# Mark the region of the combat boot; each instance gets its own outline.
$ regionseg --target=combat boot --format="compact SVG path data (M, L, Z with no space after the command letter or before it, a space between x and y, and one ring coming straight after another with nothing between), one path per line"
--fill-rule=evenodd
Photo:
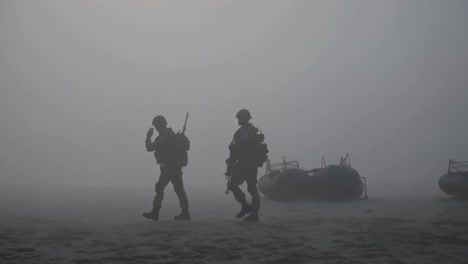
M144 217L151 220L158 221L159 219L159 210L155 210L153 209L150 213L145 212L142 214L143 216Z
M246 215L251 213L252 211L252 210L249 204L245 203L243 203L242 206L241 211L235 216L238 218L242 218Z
M259 222L259 217L258 212L252 212L251 214L244 218L244 221L249 222Z
M173 220L190 220L190 215L187 209L183 209L181 213L173 218L175 219Z

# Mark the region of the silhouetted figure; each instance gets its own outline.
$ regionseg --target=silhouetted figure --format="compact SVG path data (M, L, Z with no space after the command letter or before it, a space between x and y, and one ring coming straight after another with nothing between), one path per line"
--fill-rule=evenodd
M263 134L258 134L258 129L248 122L252 118L248 110L241 109L236 116L240 128L235 132L232 143L229 147L230 151L230 157L225 161L228 165L228 170L226 174L229 178L228 185L228 190L232 191L235 198L242 206L241 211L235 216L241 218L248 214L244 219L246 221L259 221L260 196L257 187L257 179L258 167L261 167L267 159L267 146L263 143L264 139ZM246 196L239 187L245 180L247 183L247 190L252 195L251 205L246 202Z
M153 134L153 127L148 130L145 142L146 148L148 152L153 152L157 162L160 167L160 176L158 181L155 186L156 194L153 201L153 208L151 212L147 213L143 213L143 217L157 221L159 218L159 212L164 195L164 190L170 181L171 182L178 197L182 211L181 213L173 218L176 220L186 220L190 219L188 199L183 185L182 174L182 167L185 166L187 161L181 163L180 153L177 149L177 139L180 134L175 134L172 129L167 127L167 121L163 116L159 115L153 119L152 124L160 134L152 143L151 138Z

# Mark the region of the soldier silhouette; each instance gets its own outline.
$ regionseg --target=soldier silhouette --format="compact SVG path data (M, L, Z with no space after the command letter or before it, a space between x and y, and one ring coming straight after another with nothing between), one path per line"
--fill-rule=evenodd
M156 194L153 201L153 211L142 213L145 218L157 221L159 220L159 213L164 195L164 190L170 181L173 186L174 190L178 197L182 211L180 214L174 217L175 220L186 220L190 219L188 198L184 189L182 174L182 167L186 165L186 160L185 164L180 162L180 151L177 151L177 139L180 134L175 134L172 129L167 127L167 121L163 116L159 115L153 119L152 124L159 134L153 143L151 140L153 133L153 128L149 129L146 136L145 145L148 152L153 152L157 162L160 167L160 176L158 181L155 186L155 190Z
M263 142L264 138L263 134L258 134L258 129L249 122L252 117L248 110L242 108L236 115L240 127L235 133L232 142L229 147L230 151L230 155L226 162L228 165L228 170L227 174L229 178L228 185L228 190L232 191L235 198L241 205L241 210L235 217L240 218L246 216L243 221L259 221L260 197L257 185L257 179L258 167L261 167L266 160L268 151L266 146ZM247 184L247 189L252 198L250 204L247 203L246 196L239 187L245 181Z

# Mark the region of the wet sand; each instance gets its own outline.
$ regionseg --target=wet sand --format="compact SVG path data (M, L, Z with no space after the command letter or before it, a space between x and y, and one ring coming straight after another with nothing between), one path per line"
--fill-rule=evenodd
M12 187L3 186L0 193L2 217L0 221L0 263L218 263L468 263L468 202L455 200L440 193L423 196L384 196L372 195L369 200L340 203L322 202L278 202L262 197L261 223L246 223L233 217L239 208L230 196L223 195L222 190L210 193L200 190L190 190L192 213L192 221L176 222L171 218L179 212L173 189L168 187L159 222L149 221L140 216L143 211L150 208L152 195L151 191L90 188Z

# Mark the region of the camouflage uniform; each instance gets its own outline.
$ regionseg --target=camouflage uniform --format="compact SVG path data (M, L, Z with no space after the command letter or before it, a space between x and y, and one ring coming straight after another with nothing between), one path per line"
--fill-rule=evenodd
M176 161L174 146L175 134L170 127L160 132L158 136L153 143L149 137L145 141L146 148L148 152L154 152L155 157L157 162L160 166L161 173L158 181L155 186L155 190L156 194L153 201L153 210L159 211L164 195L164 190L170 181L171 182L178 197L182 210L188 210L188 199L183 185L182 174L182 168Z
M257 183L258 163L255 156L253 154L252 147L254 146L258 129L249 123L243 126L242 126L235 132L231 146L231 156L227 161L234 165L232 169L232 173L229 188L232 192L236 200L243 205L246 204L246 195L239 187L245 180L247 183L247 191L251 194L252 198L250 206L254 212L258 212L260 205L260 196L257 187Z

